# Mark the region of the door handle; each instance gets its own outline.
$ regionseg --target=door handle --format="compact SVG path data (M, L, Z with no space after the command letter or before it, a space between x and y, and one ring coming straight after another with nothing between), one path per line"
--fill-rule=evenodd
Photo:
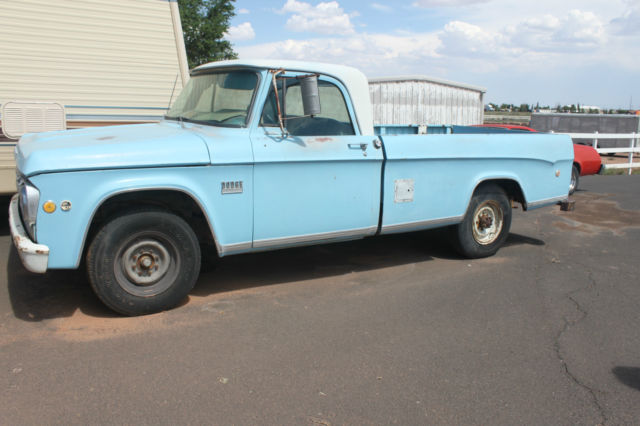
M364 143L349 143L348 146L351 149L360 149L364 151L367 149L368 144Z

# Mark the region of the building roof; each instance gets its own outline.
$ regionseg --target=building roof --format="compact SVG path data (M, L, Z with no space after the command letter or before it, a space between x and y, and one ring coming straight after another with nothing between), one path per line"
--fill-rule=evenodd
M487 89L483 87L462 83L421 75L408 75L404 76L382 77L369 79L369 83L382 83L389 82L393 83L402 82L412 82L416 81L421 82L427 82L459 88L485 93L486 93Z

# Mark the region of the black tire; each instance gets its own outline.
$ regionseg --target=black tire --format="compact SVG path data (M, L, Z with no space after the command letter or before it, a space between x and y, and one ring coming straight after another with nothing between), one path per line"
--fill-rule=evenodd
M510 202L504 190L496 185L491 184L481 186L475 191L462 222L452 228L454 232L453 238L455 247L459 253L468 258L481 258L493 255L505 242L509 233L512 217L512 212Z
M191 227L181 218L169 212L158 210L145 210L125 213L107 222L96 235L89 248L86 256L88 276L93 290L103 303L118 313L131 316L149 314L173 308L185 299L197 280L200 268L201 256L198 240Z
M577 190L579 183L580 173L576 165L572 165L572 171L569 189L569 195L571 195Z
M201 261L200 274L207 273L214 271L218 267L219 257L215 245L209 244L201 244L200 248L201 254Z

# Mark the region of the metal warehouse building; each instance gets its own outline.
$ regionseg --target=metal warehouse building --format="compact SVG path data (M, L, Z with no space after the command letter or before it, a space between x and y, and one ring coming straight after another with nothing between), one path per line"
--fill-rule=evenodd
M372 104L374 125L390 124L403 125L448 124L463 125L482 124L484 116L484 96L486 89L481 87L424 76L403 76L399 77L375 78L369 80L369 87Z

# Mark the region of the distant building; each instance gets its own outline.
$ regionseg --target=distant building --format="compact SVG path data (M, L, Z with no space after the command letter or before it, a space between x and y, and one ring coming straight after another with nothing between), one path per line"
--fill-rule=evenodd
M390 124L403 125L448 124L463 125L482 124L484 117L484 96L486 89L481 87L424 76L402 76L398 77L374 78L369 80L369 87L372 104L374 125Z
M596 106L582 105L580 105L580 112L586 112L595 111L599 113L602 111L600 107Z

